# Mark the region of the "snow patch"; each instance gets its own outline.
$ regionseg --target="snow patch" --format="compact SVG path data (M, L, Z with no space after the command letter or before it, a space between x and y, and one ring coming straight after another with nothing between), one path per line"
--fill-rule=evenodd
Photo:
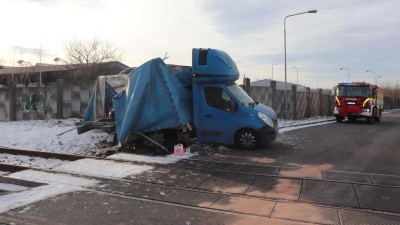
M75 127L75 123L80 121L77 119L66 119L60 120L53 119L49 120L38 120L24 121L2 122L0 124L0 130L4 131L0 137L0 146L12 148L52 152L57 152L77 154L82 154L91 149L95 148L95 144L105 139L109 138L110 135L99 130L93 130L80 135L78 135Z
M9 210L21 207L38 202L47 198L71 192L85 190L84 187L95 186L99 181L92 179L86 179L64 174L56 174L39 171L31 170L24 170L16 173L8 174L7 177L17 179L21 179L30 181L43 183L47 183L49 184L33 188L30 188L24 191L12 193L0 196L0 214Z
M58 174L32 170L26 170L14 173L13 173L6 176L11 178L30 181L34 182L52 184L57 184L82 187L87 187L95 185L100 182L99 181L92 179L88 179L84 178L76 177L66 174Z
M45 169L60 165L66 162L66 161L61 160L57 159L49 159L37 157L26 156L22 155L2 154L0 154L0 163L4 163L5 164L23 166L35 168L41 168Z
M18 192L0 196L0 213L6 212L6 211L24 206L43 200L47 198L62 194L82 190L84 189L76 186L54 184L42 186L27 190L27 191Z
M128 161L135 162L149 163L164 164L172 164L177 162L182 159L186 159L191 157L195 154L186 153L182 156L176 156L172 154L171 155L163 156L153 156L139 155L123 153L117 153L108 157L108 158L112 159Z
M105 178L121 178L142 173L149 170L154 168L150 166L146 166L134 165L127 163L122 163L109 160L91 159L83 159L63 164L52 169L55 171L64 172L98 177Z
M280 133L282 133L294 130L299 129L310 127L322 125L333 123L336 123L336 121L329 121L327 122L321 122L313 124L298 125L294 126L287 127L281 128L279 130Z

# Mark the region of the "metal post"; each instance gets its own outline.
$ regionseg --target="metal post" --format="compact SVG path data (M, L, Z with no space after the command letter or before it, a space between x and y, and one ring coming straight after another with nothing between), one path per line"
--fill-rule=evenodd
M273 66L278 64L276 63L274 64L272 64L272 76L271 80L273 80Z
M368 70L365 71L368 72L375 74L373 75L375 75L374 78L374 84L377 85L378 83L377 81L379 76L380 79L381 76L376 73L376 72Z
M305 12L294 14L289 15L284 18L284 55L285 63L284 61L285 67L285 119L289 118L288 117L287 112L288 114L288 102L287 85L287 69L286 52L286 19L289 17L303 14L310 13L317 13L317 10L310 10Z
M348 77L347 81L349 82L350 80L349 69L345 68L340 68L340 70L344 70L343 69L347 71Z
M295 68L297 71L297 85L299 83L298 80L298 68L294 66L292 67Z

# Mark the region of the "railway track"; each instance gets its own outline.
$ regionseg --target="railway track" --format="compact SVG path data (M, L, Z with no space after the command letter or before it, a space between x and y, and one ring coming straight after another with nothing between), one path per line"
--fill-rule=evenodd
M274 217L274 212L279 212L280 208L289 206L295 208L300 208L306 206L320 211L333 220L329 215L337 215L354 211L366 213L373 212L400 223L400 180L392 181L398 177L373 174L350 173L337 171L321 171L321 178L292 177L289 172L300 168L284 167L243 163L229 163L225 162L188 159L169 165L145 162L134 162L125 160L109 159L54 153L9 149L0 149L0 154L9 154L63 160L67 163L86 159L110 161L116 163L129 164L141 166L152 166L152 169L137 175L120 178L111 178L58 170L53 168L36 168L36 170L53 173L67 173L71 175L101 180L101 184L88 188L96 191L124 197L131 197L145 200L191 207L267 217ZM15 172L33 168L28 166L8 165L0 164L0 171ZM294 215L287 215L284 219L301 221Z

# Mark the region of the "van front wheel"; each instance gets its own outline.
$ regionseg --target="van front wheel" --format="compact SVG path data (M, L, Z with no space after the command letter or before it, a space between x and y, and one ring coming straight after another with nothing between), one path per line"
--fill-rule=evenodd
M258 135L254 130L248 129L244 129L237 132L235 139L235 145L241 148L248 150L255 149L260 143L260 139Z

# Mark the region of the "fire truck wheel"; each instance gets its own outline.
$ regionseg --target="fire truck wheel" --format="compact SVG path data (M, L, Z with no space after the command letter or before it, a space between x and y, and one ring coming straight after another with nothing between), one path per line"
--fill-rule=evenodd
M374 119L376 122L380 122L381 118L381 114L379 113L378 112Z
M335 116L337 122L342 122L344 118L341 116Z
M367 123L369 124L373 124L375 119L375 111L373 108L372 115L369 117L367 117Z
M353 122L357 120L357 118L353 116L349 116L348 119Z
M251 150L257 148L260 143L260 139L258 135L254 130L248 129L243 129L239 131L238 132L235 137L235 145L239 147L247 150Z

